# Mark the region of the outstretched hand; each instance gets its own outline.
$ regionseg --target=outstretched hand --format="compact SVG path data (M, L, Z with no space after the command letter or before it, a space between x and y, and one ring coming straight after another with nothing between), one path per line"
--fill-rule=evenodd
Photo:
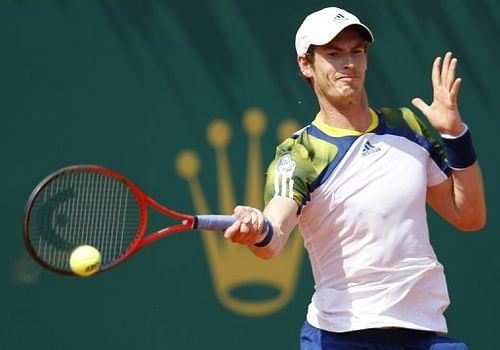
M428 119L431 125L439 132L443 134L456 135L460 134L463 129L462 122L457 103L458 95L462 80L456 77L457 58L452 57L452 52L447 52L444 58L438 57L434 60L432 71L433 102L429 105L420 98L414 98L411 103L422 112Z

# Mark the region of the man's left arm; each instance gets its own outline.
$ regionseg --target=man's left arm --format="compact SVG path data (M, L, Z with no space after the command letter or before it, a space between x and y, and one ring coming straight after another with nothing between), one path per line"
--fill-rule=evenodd
M486 222L486 206L481 171L475 155L470 132L462 121L458 108L458 94L461 84L461 79L456 77L457 60L449 51L443 59L439 57L435 59L432 69L433 101L429 106L420 98L414 98L411 103L420 110L427 118L432 126L441 134L445 149L452 171L451 176L441 184L427 188L427 203L446 220L459 229L469 231L482 229Z
M428 188L427 195L427 203L448 222L457 228L464 231L474 231L483 228L486 222L486 208L481 170L477 161L466 169L456 170L452 170L452 175L444 182L438 185Z

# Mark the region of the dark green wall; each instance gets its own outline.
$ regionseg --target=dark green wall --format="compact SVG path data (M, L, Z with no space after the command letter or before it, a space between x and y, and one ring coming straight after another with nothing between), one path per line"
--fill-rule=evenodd
M307 259L299 260L292 299L278 310L259 317L237 313L219 300L202 236L198 232L173 236L149 247L115 270L87 279L61 277L42 271L31 262L24 250L21 233L24 204L35 184L51 171L68 164L91 163L104 165L123 172L159 201L183 212L197 211L188 184L176 173L176 156L185 149L195 150L201 158L200 183L211 212L223 211L218 202L216 155L207 141L206 130L212 120L224 119L233 131L228 155L237 203L245 201L247 138L241 119L249 108L260 108L268 124L261 139L263 165L272 158L279 123L288 118L305 125L315 113L316 107L311 90L296 76L294 33L306 13L333 4L353 11L374 30L376 40L369 53L370 66L367 85L371 106L408 106L415 95L431 100L430 68L433 58L450 50L459 58L459 74L463 79L459 108L473 133L483 171L489 208L489 220L486 229L474 234L460 234L430 212L432 242L446 270L452 302L447 313L451 335L466 340L473 350L500 348L496 331L500 325L499 230L497 179L497 139L500 103L497 97L500 72L498 38L500 31L500 3L496 0L423 0L257 1L100 0L7 0L0 2L0 90L1 212L3 242L0 246L0 348L5 349L232 349L297 349L298 334L313 287ZM153 218L152 226L162 226L161 218Z

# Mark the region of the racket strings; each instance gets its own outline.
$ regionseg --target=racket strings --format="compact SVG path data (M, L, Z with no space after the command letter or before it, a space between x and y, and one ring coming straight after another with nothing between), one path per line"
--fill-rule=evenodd
M38 257L51 267L64 271L70 271L69 262L69 257L73 249L80 245L87 244L92 245L101 252L101 269L114 262L127 251L134 241L142 219L140 206L134 194L125 183L111 176L96 172L81 171L65 173L55 178L41 190L32 205L29 233L33 247Z

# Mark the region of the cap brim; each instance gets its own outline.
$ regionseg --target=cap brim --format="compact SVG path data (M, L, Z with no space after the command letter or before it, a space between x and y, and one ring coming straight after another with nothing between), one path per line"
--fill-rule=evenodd
M350 27L356 27L360 29L365 41L370 42L374 42L374 38L373 34L369 28L365 25L361 23L357 24L353 24L346 26L343 30Z

